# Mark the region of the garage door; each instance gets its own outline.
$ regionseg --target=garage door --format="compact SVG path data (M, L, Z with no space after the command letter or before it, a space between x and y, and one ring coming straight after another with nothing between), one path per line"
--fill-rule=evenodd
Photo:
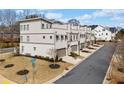
M86 44L82 43L81 44L80 50L81 48L82 50L85 46L84 45Z
M57 49L57 56L60 57L66 56L66 49L64 48L62 49Z
M77 45L72 45L74 46L71 46L72 51L77 51Z

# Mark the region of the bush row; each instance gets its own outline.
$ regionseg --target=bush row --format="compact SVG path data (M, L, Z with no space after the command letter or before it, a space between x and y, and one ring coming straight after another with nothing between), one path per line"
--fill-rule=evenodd
M73 52L71 52L70 55L71 56L75 58L77 58L79 55Z
M22 56L31 57L44 60L52 62L54 62L54 58L47 57L35 55L36 56L31 56L30 54L22 55L18 54L16 55L15 53L15 56ZM57 62L62 61L62 58L58 58L58 56L56 56L55 61Z

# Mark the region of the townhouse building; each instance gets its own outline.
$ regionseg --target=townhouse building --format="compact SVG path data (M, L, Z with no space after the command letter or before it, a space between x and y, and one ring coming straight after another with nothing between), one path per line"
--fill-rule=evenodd
M112 32L104 27L99 25L95 27L92 31L94 32L96 39L96 40L100 40L111 41L113 37Z
M92 33L91 28L82 26L75 26L65 23L66 24L62 24L58 22L52 22L49 20L45 18L32 18L28 19L25 19L20 21L20 54L27 55L35 56L36 55L53 58L55 56L61 57L65 56L70 55L70 53L75 51L79 52L85 47L89 45L94 43L94 33Z

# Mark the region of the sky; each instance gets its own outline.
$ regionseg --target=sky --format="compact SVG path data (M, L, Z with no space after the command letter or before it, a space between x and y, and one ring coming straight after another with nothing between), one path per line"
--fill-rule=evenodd
M65 22L66 22L70 19L75 19L79 20L82 25L94 25L92 24L97 25L112 26L116 26L116 27L118 26L123 27L124 25L124 10L122 9L114 9L116 10L112 9L53 9L51 10L43 10L44 13L47 18L59 20Z

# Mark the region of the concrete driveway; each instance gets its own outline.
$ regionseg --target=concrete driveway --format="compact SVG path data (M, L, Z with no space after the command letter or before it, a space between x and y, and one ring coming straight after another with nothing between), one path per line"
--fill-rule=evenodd
M103 80L105 76L109 65L113 54L115 49L115 45L112 43L106 43L103 47L96 52L83 62L81 63L75 68L67 74L58 80L53 83L60 84L102 84Z

